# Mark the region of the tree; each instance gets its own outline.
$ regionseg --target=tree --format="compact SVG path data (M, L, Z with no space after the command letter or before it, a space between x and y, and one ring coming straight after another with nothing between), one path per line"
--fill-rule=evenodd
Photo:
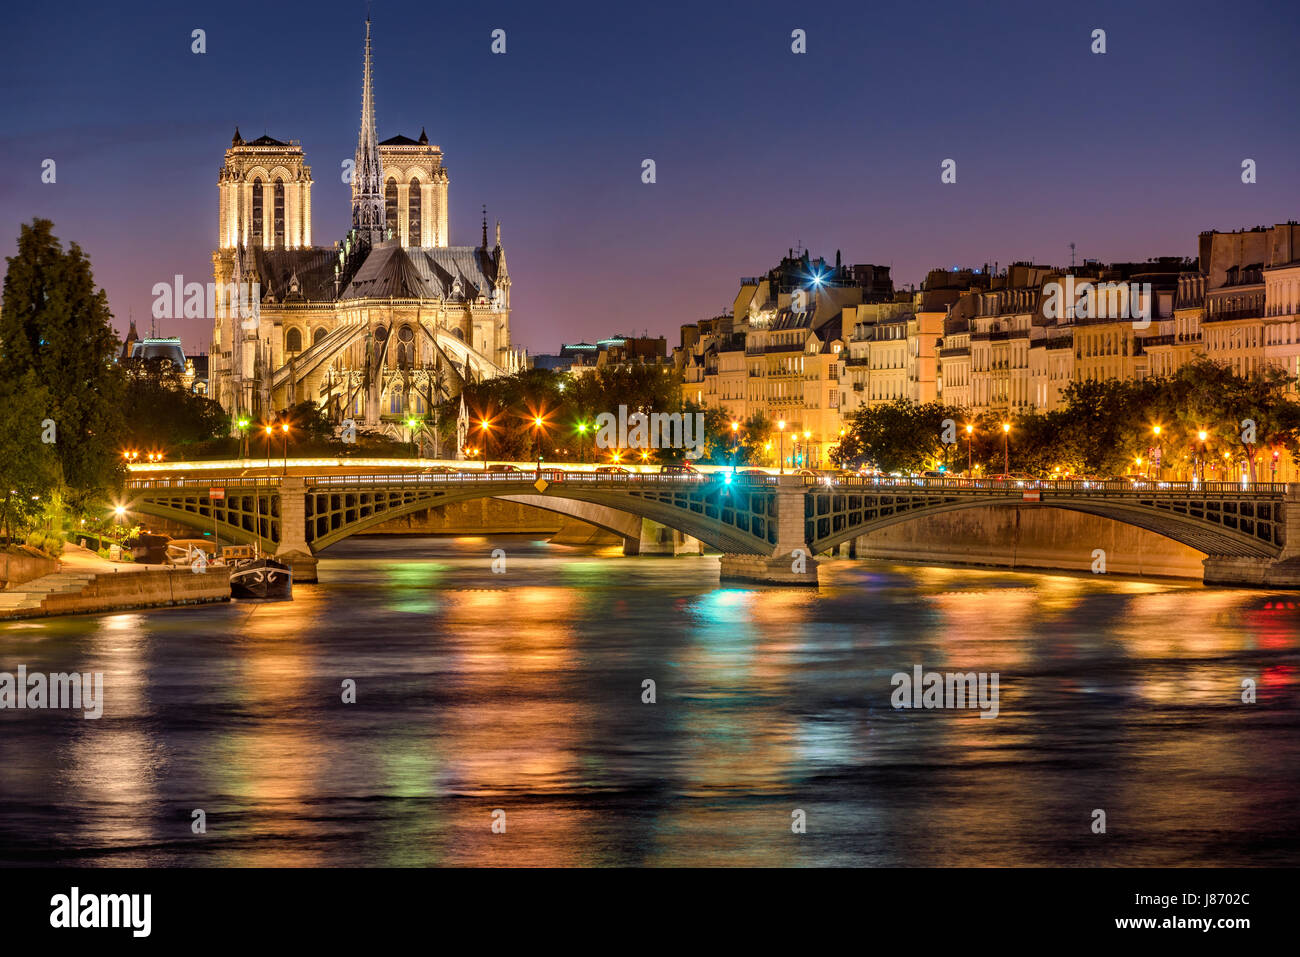
M48 394L44 418L53 420L56 440L52 446L58 469L58 482L70 504L83 505L119 483L123 469L120 452L123 433L123 377L113 360L118 346L104 290L95 288L89 261L75 242L64 252L49 220L37 219L21 228L16 256L8 257L0 316L0 381L20 381L32 372Z
M1300 407L1285 394L1295 380L1280 369L1269 367L1260 372L1244 376L1237 373L1229 366L1203 357L1179 369L1174 381L1184 397L1183 407L1187 417L1183 427L1189 432L1207 430L1207 451L1221 448L1240 449L1248 465L1251 482L1258 480L1256 461L1259 449L1270 448L1278 452L1286 451L1294 457L1300 447Z
M943 441L945 431L951 431L955 438L965 417L964 410L935 401L921 404L905 397L878 405L859 407L853 414L838 445L831 453L831 460L840 467L857 468L868 463L883 471L919 471L932 462L943 458L945 445Z
M173 457L184 457L185 448L226 436L229 431L229 417L215 400L189 392L183 385L180 371L170 359L162 357L132 358L123 361L125 426L126 444L137 450L163 450Z
M21 379L0 379L0 408L4 408L4 415L0 416L0 530L12 540L18 530L27 528L52 495L57 479L57 465L52 446L41 441L42 431L40 424L48 405L48 396L30 369Z

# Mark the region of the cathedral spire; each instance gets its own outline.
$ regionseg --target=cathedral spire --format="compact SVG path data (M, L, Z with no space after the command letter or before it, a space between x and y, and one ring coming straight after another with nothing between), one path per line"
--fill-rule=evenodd
M384 216L382 184L382 168L380 163L374 114L374 105L370 21L367 17L364 61L361 123L352 182L352 225L361 244L372 247L383 239Z

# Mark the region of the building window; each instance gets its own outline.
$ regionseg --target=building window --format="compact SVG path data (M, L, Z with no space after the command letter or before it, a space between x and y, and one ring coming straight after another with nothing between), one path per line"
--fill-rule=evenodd
M260 179L254 181L252 192L252 244L260 246L263 240L264 206L263 185Z
M389 179L385 189L385 239L397 236L398 217L397 200L397 185L395 179Z
M273 224L274 246L281 248L285 247L285 188L282 180L277 178L274 185L273 206Z
M327 333L325 327L319 327L313 331L313 344L319 343L324 338Z
M289 353L296 353L302 351L302 332L297 328L289 328L285 334L285 350Z
M408 245L415 246L422 246L421 220L422 208L422 199L419 181L413 177L410 182L409 187L408 216Z

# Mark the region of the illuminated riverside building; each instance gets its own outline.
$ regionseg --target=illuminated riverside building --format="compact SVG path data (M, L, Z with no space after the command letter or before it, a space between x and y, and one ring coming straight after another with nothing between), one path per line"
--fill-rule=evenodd
M783 448L786 467L825 465L828 448L837 442L842 420L840 407L849 384L843 378L846 357L844 323L854 321L858 305L892 300L893 290L887 267L865 264L845 265L837 254L835 266L792 249L779 265L762 276L743 278L730 314L683 326L681 344L674 352L674 362L682 377L684 398L703 405L723 408L737 422L761 413L774 424L773 465ZM785 431L784 441L774 434Z
M351 173L352 227L346 238L329 246L313 246L311 169L299 143L265 136L245 141L236 129L218 177L218 248L212 253L217 306L211 350L211 394L229 412L264 417L307 399L327 410L336 424L346 418L402 440L436 447L436 429L422 418L436 403L458 394L463 384L517 371L527 359L510 345L511 285L498 221L494 246L490 246L486 216L479 246L451 246L448 230L448 176L441 149L422 132L418 140L399 135L380 142L377 137L370 32L367 20L359 138ZM258 292L256 315L243 314L229 294L251 289Z
M724 408L738 421L760 412L792 434L811 432L808 462L821 462L854 411L904 398L923 403L937 399L976 415L1050 411L1059 407L1070 383L1167 377L1202 354L1249 375L1272 365L1300 377L1300 225L1289 223L1268 228L1200 234L1197 258L1164 257L1136 263L1085 263L1069 269L1023 262L1003 268L931 270L919 291L893 291L886 268L870 266L847 267L792 254L766 276L743 280L731 313L682 326L682 345L673 351L687 398L703 405Z

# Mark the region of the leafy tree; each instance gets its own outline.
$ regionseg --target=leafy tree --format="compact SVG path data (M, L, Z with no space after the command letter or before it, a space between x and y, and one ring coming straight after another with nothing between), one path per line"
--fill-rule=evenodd
M1203 429L1207 432L1206 454L1217 459L1219 452L1240 450L1248 465L1251 481L1257 481L1257 459L1262 449L1285 451L1294 458L1300 448L1300 407L1286 396L1295 379L1279 369L1268 367L1258 373L1244 376L1236 373L1229 365L1202 358L1179 369L1172 385L1181 393L1183 414L1182 427L1189 436Z
M943 459L945 450L943 440L946 420L951 420L953 427L958 429L965 418L963 410L936 401L921 404L905 397L878 405L859 407L853 414L838 445L831 453L831 460L841 467L856 468L870 464L883 471L919 471L934 461Z
M53 446L58 468L58 484L65 487L70 504L81 505L119 483L123 469L120 451L123 434L123 375L113 359L118 346L104 290L95 288L89 261L75 242L65 252L49 220L37 219L21 228L16 256L8 257L0 316L0 381L20 381L31 371L47 391L48 405L43 417L54 420L57 440Z
M41 421L48 406L48 395L37 379L34 371L29 370L19 379L0 378L0 405L5 411L0 417L0 530L12 541L19 530L28 528L50 498L57 482L57 463L52 446L41 441Z
M137 450L164 450L169 456L184 457L186 448L225 435L229 432L229 417L215 400L192 393L183 387L180 371L171 360L160 357L127 359L121 363L125 379L124 402L126 425L126 444Z

